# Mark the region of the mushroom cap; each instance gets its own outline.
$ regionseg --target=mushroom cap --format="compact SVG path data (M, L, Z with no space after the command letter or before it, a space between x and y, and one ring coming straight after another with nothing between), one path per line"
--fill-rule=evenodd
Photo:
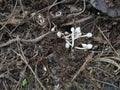
M88 33L85 35L89 38L91 38L93 36L92 33Z

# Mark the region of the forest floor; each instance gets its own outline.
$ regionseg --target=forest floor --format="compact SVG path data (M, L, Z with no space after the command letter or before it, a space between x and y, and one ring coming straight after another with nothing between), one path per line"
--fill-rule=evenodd
M112 18L94 8L87 0L26 0L0 0L0 86L1 90L120 90L120 18L116 17ZM65 34L65 32L71 33L71 27L80 27L83 34L90 33L94 35L90 38L81 38L76 40L75 43L76 46L80 46L81 43L89 44L93 44L92 49L86 50L80 50L70 47L69 49L64 46L66 42L64 38L59 38L57 35L58 32L61 32ZM55 31L51 29L55 26ZM113 0L109 0L112 2ZM113 5L116 3L112 3Z

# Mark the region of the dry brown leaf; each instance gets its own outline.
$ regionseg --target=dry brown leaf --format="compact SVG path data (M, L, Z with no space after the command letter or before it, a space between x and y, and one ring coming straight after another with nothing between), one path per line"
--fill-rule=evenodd
M107 43L106 40L103 39L102 36L94 36L93 39L94 41L98 41L97 42L106 44Z
M12 20L9 21L10 24L17 24L21 22L21 19L18 19L14 17L10 19Z
M20 24L25 22L21 20L23 19L17 19L19 18L12 17L8 22L7 24L11 24L15 25ZM3 25L8 21L3 21L1 22L0 23L2 25Z
M120 70L120 64L119 64L112 59L106 57L104 58L98 58L94 61L99 61L106 62L112 64L118 68L117 71Z
M70 5L67 7L71 9L69 10L72 12L77 12L78 10L75 6L71 5Z

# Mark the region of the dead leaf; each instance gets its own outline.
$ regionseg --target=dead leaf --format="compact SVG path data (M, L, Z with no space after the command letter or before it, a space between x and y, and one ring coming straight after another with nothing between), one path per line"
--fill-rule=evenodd
M103 39L102 36L95 36L94 35L93 40L99 42L97 43L102 43L106 44L107 43L106 40Z
M8 20L0 22L1 25L3 25L7 22L8 23L6 24L11 24L15 25L19 24L23 24L25 22L23 20L18 18L12 17L8 22L6 21Z
M71 9L69 10L72 12L78 12L78 10L75 6L71 5L70 5L67 7Z
M120 64L119 64L112 59L106 57L104 58L98 58L94 61L99 61L106 62L112 64L118 68L116 71L120 70Z

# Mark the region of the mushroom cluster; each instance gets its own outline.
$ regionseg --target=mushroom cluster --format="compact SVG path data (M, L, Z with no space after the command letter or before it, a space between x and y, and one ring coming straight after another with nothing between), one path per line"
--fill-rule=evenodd
M81 28L79 27L73 28L75 27L71 27L71 33L67 32L64 32L64 33L60 31L57 32L57 34L58 38L62 38L65 39L66 43L65 46L66 48L70 48L71 46L71 48L80 49L92 49L93 45L91 44L89 44L81 43L81 47L75 46L75 40L83 37L91 38L93 36L92 33L88 32L88 33L83 35L81 31ZM52 29L52 31L53 31L53 30Z

